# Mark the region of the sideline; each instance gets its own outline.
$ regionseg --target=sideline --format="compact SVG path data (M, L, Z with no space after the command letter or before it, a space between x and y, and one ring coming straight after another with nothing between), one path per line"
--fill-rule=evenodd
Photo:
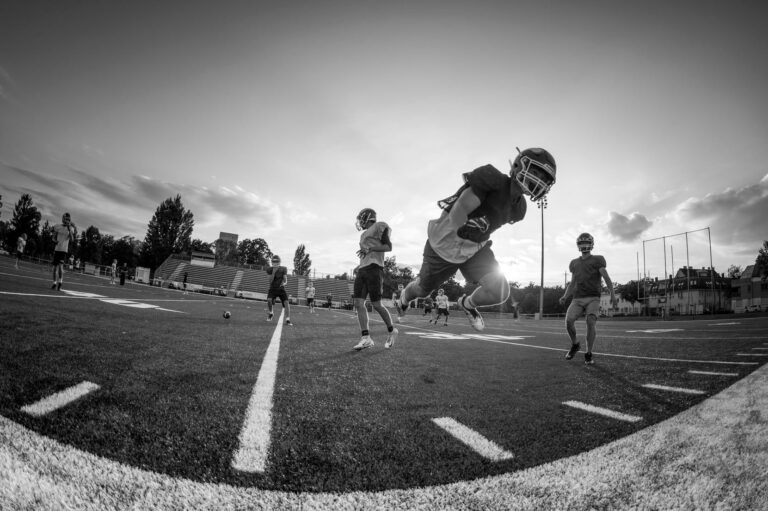
M763 477L768 461L768 365L763 366L723 391L669 419L588 452L525 470L481 479L431 487L377 492L323 493L291 493L194 482L131 467L75 449L37 434L0 415L0 508L48 510L72 509L165 509L226 510L258 508L271 509L410 509L435 510L458 509L621 509L626 508L675 509L768 509L768 478Z

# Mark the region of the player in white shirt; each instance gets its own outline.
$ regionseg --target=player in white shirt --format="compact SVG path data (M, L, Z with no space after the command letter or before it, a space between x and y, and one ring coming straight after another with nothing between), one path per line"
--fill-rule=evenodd
M435 299L437 312L434 322L436 326L437 325L441 316L444 316L444 326L447 326L447 324L449 313L449 301L448 296L444 294L444 289L439 289Z
M305 293L310 314L315 312L314 299L315 301L315 289L311 280L306 288Z
M63 279L63 269L67 256L70 241L74 241L76 236L76 227L71 221L71 217L69 213L65 213L62 217L62 224L56 224L53 228L56 244L53 261L53 284L51 289L56 289L60 291Z

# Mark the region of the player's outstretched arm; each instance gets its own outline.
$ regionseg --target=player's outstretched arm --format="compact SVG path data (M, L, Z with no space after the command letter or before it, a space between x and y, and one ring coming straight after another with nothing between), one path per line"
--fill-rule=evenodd
M454 204L448 214L450 223L458 228L467 222L469 214L480 206L481 202L480 198L473 192L471 188L466 188L461 194Z

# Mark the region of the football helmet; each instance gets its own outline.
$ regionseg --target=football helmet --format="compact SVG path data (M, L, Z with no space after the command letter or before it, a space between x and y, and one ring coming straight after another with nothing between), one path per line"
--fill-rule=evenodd
M582 253L591 252L593 248L594 244L594 238L588 233L581 233L577 239L577 247Z
M363 208L358 214L356 220L356 227L358 231L364 230L368 227L371 222L376 222L376 213L373 209L369 208Z
M556 179L556 163L553 156L547 151L541 148L531 148L520 151L518 147L519 153L514 162L510 161L511 166L510 174L520 185L525 193L529 195L531 201L535 202L543 198L549 191Z
M279 266L281 262L281 258L277 255L273 255L271 259L272 266Z

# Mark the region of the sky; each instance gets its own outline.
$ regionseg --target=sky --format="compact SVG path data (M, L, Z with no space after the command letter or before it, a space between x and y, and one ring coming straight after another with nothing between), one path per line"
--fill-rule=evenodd
M752 265L768 234L768 36L764 26L768 9L762 1L409 1L351 0L272 2L250 1L76 1L4 0L0 6L0 191L4 203L0 220L9 221L20 195L28 192L45 219L55 224L66 210L81 231L92 225L105 234L144 239L149 221L163 200L179 195L196 220L192 237L212 243L222 231L267 241L272 251L290 262L299 243L305 245L317 274L350 272L356 265L359 235L353 224L360 209L371 206L392 228L393 255L399 265L419 269L428 220L440 216L437 201L454 193L461 184L461 174L488 163L506 173L519 148L545 147L557 160L557 179L543 212L530 202L526 219L493 233L493 249L508 279L523 286L542 279L546 286L564 285L579 233L590 232L614 282L623 283L643 275L660 278L685 264L726 272L730 265Z

